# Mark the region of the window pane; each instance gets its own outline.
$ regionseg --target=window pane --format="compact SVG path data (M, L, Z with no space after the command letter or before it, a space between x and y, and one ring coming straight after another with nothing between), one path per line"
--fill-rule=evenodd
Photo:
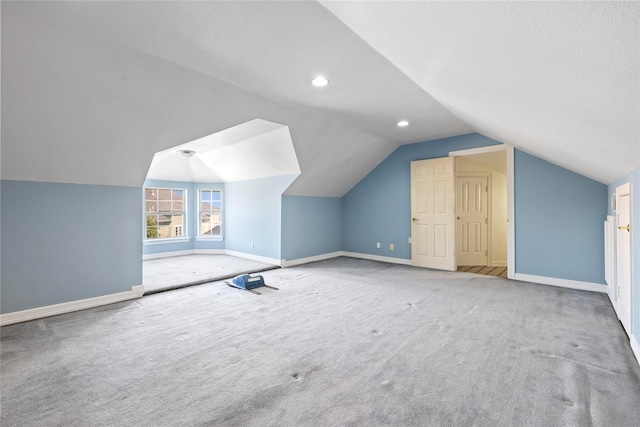
M145 212L150 215L146 215L146 233L147 239L178 237L185 237L185 221L184 214L186 207L184 201L186 194L186 190L182 189L166 189L149 187L145 189ZM162 212L162 214L153 214L156 212Z
M158 210L158 202L156 201L146 201L145 204L145 211L148 212L157 212Z
M172 225L183 225L183 216L181 215L173 215L172 218Z
M217 190L200 190L199 195L200 199L199 202L200 213L199 217L200 221L199 228L199 235L206 236L221 236L221 217L222 201L221 191Z
M147 231L146 235L147 239L149 239L158 238L159 236L157 227L147 227Z
M145 188L145 200L157 200L158 194L158 192L156 188Z
M200 234L202 235L206 235L210 234L210 231L212 227L211 224L211 215L209 214L201 214L200 219Z
M171 200L171 190L169 189L160 189L158 190L159 194L159 200Z

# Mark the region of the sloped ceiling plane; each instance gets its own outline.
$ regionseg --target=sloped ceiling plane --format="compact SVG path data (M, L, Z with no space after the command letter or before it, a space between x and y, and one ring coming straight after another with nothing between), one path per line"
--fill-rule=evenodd
M2 179L141 186L154 154L258 119L287 126L301 174L286 192L300 195L342 196L399 145L476 132L511 145L607 185L640 166L640 3L626 2L53 2L2 2ZM329 78L329 85L318 89L309 83L319 73ZM409 120L409 127L396 127L398 120Z

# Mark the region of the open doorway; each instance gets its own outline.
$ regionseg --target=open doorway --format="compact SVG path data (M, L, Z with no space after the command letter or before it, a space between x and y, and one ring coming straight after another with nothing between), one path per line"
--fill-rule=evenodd
M507 277L507 244L508 224L507 201L507 164L505 151L498 151L465 156L456 157L456 255L458 270L504 277Z
M456 261L458 271L469 272L507 278L509 266L509 207L508 150L502 149L497 150L493 147L455 153L456 161L456 246Z
M515 265L514 224L514 190L513 147L506 145L497 145L450 152L449 157L411 161L411 235L410 239L412 251L411 264L420 267L456 271L459 264L457 254L463 246L456 232L457 224L456 197L456 174L455 167L456 159L460 157L461 180L466 179L467 191L487 192L481 198L467 199L467 204L474 204L481 200L486 204L486 214L478 222L479 243L483 244L476 251L481 258L472 262L479 264L464 266L472 268L477 272L483 273L482 269L503 269L497 274L504 277L506 268L506 277L512 279ZM468 233L476 232L475 225L470 222L467 226ZM475 247L476 241L466 244ZM488 201L489 197L493 198L492 202Z

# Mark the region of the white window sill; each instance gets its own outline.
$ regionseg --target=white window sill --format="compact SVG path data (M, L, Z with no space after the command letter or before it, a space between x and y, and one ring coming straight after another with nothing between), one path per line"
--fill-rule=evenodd
M187 237L181 237L179 238L174 238L152 239L148 239L144 240L144 245L154 245L163 244L180 243L184 243L189 242L190 239Z
M196 241L223 241L223 237L221 236L196 236Z

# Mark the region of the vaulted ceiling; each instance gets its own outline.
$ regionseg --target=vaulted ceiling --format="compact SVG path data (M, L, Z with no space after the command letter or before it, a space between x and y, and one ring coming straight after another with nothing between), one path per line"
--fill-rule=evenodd
M629 2L105 2L2 2L2 179L141 186L154 154L259 118L288 127L301 172L287 193L340 197L399 145L476 131L607 184L640 166L640 3ZM311 87L310 80L321 73L331 81L326 88ZM403 129L395 125L401 118L411 123Z

